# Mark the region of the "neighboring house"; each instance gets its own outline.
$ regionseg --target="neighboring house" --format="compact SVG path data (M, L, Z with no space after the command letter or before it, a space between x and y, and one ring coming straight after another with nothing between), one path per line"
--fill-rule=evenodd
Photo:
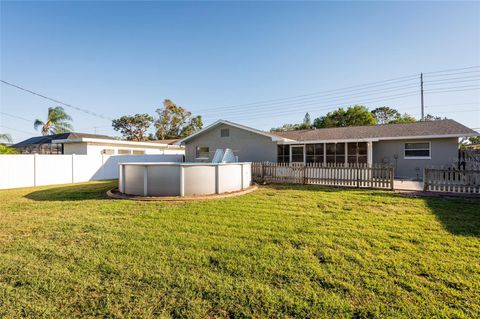
M295 163L334 163L343 165L357 163L381 163L394 165L396 178L422 178L423 170L427 166L450 165L458 159L459 137L476 136L478 133L453 120L426 121L410 123L344 127L280 132L266 132L224 120L219 120L190 136L179 141L185 148L186 162L211 161L216 149L232 148L239 161L261 161Z
M67 133L34 137L13 145L12 146L24 154L31 154L35 153L42 154L104 154L108 155L125 154L184 154L184 148L178 145L173 145L178 140L152 141L141 142L118 140L105 135L78 133Z

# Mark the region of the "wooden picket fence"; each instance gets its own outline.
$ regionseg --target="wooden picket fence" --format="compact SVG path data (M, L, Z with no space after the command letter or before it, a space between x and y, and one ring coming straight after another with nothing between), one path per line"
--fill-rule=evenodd
M364 188L376 188L393 190L394 182L394 171L392 166L381 165L353 164L346 165L334 164L306 163L308 164L286 163L254 162L252 165L252 180L257 182L274 183L308 184Z
M457 169L449 167L450 168L426 168L424 171L424 191L448 192L461 193L467 193L480 194L480 170Z

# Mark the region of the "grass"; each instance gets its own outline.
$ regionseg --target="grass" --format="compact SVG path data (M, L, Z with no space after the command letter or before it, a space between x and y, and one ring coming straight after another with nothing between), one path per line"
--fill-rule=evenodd
M0 191L0 318L127 317L176 317L188 318L235 317L276 318L295 317L308 318L445 317L474 318L480 313L480 201L436 198L408 198L381 191L349 190L296 186L267 186L245 196L218 200L191 202L141 202L110 200L105 197L106 190L114 186L111 181L82 184Z

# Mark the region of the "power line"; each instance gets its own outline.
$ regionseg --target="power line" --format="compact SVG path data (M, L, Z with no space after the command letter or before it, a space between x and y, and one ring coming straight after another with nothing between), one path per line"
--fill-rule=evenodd
M377 96L380 95L375 93L373 97L371 94L351 95L342 100L336 99L338 98L324 100L314 101L311 103L292 103L288 105L279 106L274 109L269 109L257 108L254 112L254 116L264 115L273 113L278 114L292 114L301 111L310 111L312 107L315 107L313 111L324 110L343 104L365 104L390 100L396 98L415 96L421 92L409 90L411 91L399 92L395 94ZM479 89L475 86L459 86L455 87L445 87L425 90L425 92L436 93L453 92ZM239 109L225 112L221 112L222 116L240 116L252 114L252 111ZM360 100L361 97L368 98L370 99ZM218 111L214 114L218 117ZM209 113L204 114L207 118Z
M351 100L347 102L338 103L325 105L321 105L321 107L317 107L313 110L309 109L311 108L306 109L305 106L313 106L318 104L307 105L303 105L286 110L281 112L275 111L263 110L263 112L255 111L253 115L251 111L243 114L236 114L238 116L234 118L243 117L248 114L252 115L245 118L252 118L267 117L278 114L286 115L290 114L294 114L300 112L314 111L323 110L328 110L336 107L340 104L348 105L357 104L365 104L377 102L381 102L401 98L416 96L420 93L416 91L410 91L402 94L398 94L380 97L370 100L358 101L360 100Z
M0 80L0 82L4 83L5 84L16 88L23 91L27 92L45 99L65 106L76 110L93 116L107 120L112 121L112 119L103 115L78 107L72 105L53 98L44 95L25 88L15 84L8 82L4 80Z
M361 90L372 87L382 86L389 85L395 83L415 80L416 75L406 76L377 82L373 82L365 84L346 87L339 89L330 90L307 94L293 96L282 98L273 99L241 104L226 106L210 107L206 108L202 107L202 109L217 109L234 108L244 106L257 106L264 103L281 101L286 100L294 100L305 97L310 96L314 96L318 95L322 96L326 95L325 93L335 92L342 91L354 91ZM358 88L356 89L350 89L352 88ZM404 80L397 80L402 79Z
M320 96L304 97L305 98L276 100L274 100L279 102L258 103L254 105L252 103L250 108L254 107L256 111L260 108L264 108L270 106L274 106L277 110L283 106L284 107L291 105L298 105L300 101L308 102L312 102L321 100L325 100L328 96L332 96L329 100L335 100L340 98L343 96L338 96L338 93L343 93L347 97L361 96L368 95L367 93L374 93L376 92L383 93L403 88L405 89L410 88L417 87L419 82L414 78L401 80L403 82L407 81L414 82L396 86L388 86L380 89L366 90L367 87L341 92L339 90L335 90L339 92L326 94ZM475 81L479 78L476 76L466 76L464 77L455 77L428 81L429 85L455 84L458 83ZM237 106L233 107L223 107L213 111L201 112L204 114L213 113L217 114L219 111L223 111L234 112L232 111L241 112L248 108L240 108ZM380 86L390 85L394 83L381 84ZM442 83L434 83L439 81L449 81ZM354 94L350 94L354 91L360 91ZM374 86L367 88L373 88Z
M0 114L14 118L26 121L32 123L33 123L33 121L29 119L28 119L15 115L4 112L0 112Z
M305 109L304 106L300 107L297 107L293 110L291 110L280 112L275 111L271 112L265 112L265 109L262 113L257 111L253 114L249 113L235 115L231 116L237 119L250 119L270 117L277 117L277 115L286 115L295 114L299 112L312 111L324 110L334 108L338 105L329 104L328 106L320 108L316 108L313 110ZM409 97L414 96L418 96L419 92L415 91L416 92L409 92L402 94L386 96L370 100L360 101L362 100L355 100L348 103L346 102L341 104L368 104L378 102L382 102L395 99ZM440 91L430 92L430 94L434 94L448 92L457 92L471 90L476 90L480 89L479 87L475 88L466 89L450 90L444 90ZM245 114L252 114L250 116ZM425 92L428 93L427 89Z
M325 91L282 98L273 99L234 105L211 107L199 107L199 109L208 110L212 109L223 110L230 108L235 108L245 106L260 106L258 105L270 102L276 102L295 99L303 97L312 96L333 92L343 91L348 90L354 88L358 88L357 90L365 89L366 86L383 86L391 84L393 82L411 81L416 79L418 75L409 75L407 76L399 77L387 80L380 81L346 87L339 89ZM470 67L453 69L449 69L443 70L424 73L425 74L434 74L444 72L459 71L466 70L470 70L474 68L480 68L480 66L472 66ZM438 76L445 76L449 74L438 74ZM473 71L467 71L464 73L469 73ZM464 72L457 72L457 74L461 74Z
M20 132L18 133L28 134L30 137L33 133L34 135L34 133L21 130L15 129L16 128L12 128L2 125L0 125L0 127L13 131Z
M265 109L265 106L274 105L276 110L282 109L294 105L310 105L321 102L336 101L342 98L350 98L377 95L390 92L397 91L400 89L408 89L415 88L419 85L415 84L409 84L407 85L398 86L385 89L360 92L356 94L348 94L327 98L327 94L323 98L307 99L301 99L294 101L287 101L280 103L269 103L268 105L264 105L256 106L255 110L261 109ZM226 111L232 113L239 112L245 112L245 109L234 109L232 110L228 110ZM218 111L214 112L204 112L201 114L206 114L213 113L218 114ZM308 102L311 104L304 104Z
M476 66L462 67L464 68L447 69L436 71L429 72L425 72L423 73L427 75L430 74L435 74L448 72L457 71L473 69L479 69L480 67L479 65L474 65Z
M428 75L428 78L435 77L444 76L448 76L462 74L479 73L480 73L480 70L475 70L471 71L466 71L460 72L446 73L434 74Z

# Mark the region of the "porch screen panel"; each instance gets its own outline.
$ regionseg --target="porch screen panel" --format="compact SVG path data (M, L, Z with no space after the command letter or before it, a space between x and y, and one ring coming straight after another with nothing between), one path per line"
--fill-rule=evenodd
M336 152L335 159L335 163L345 164L345 143L337 143L335 148Z
M307 144L306 147L306 162L309 163L323 163L323 143L321 144Z
M326 162L329 163L335 163L335 143L327 143L326 146Z
M367 163L367 142L358 142L358 163Z
M292 146L292 162L303 162L304 160L303 147L296 147Z
M367 163L367 143L365 142L351 142L347 144L348 163L353 163L351 164L360 163Z

